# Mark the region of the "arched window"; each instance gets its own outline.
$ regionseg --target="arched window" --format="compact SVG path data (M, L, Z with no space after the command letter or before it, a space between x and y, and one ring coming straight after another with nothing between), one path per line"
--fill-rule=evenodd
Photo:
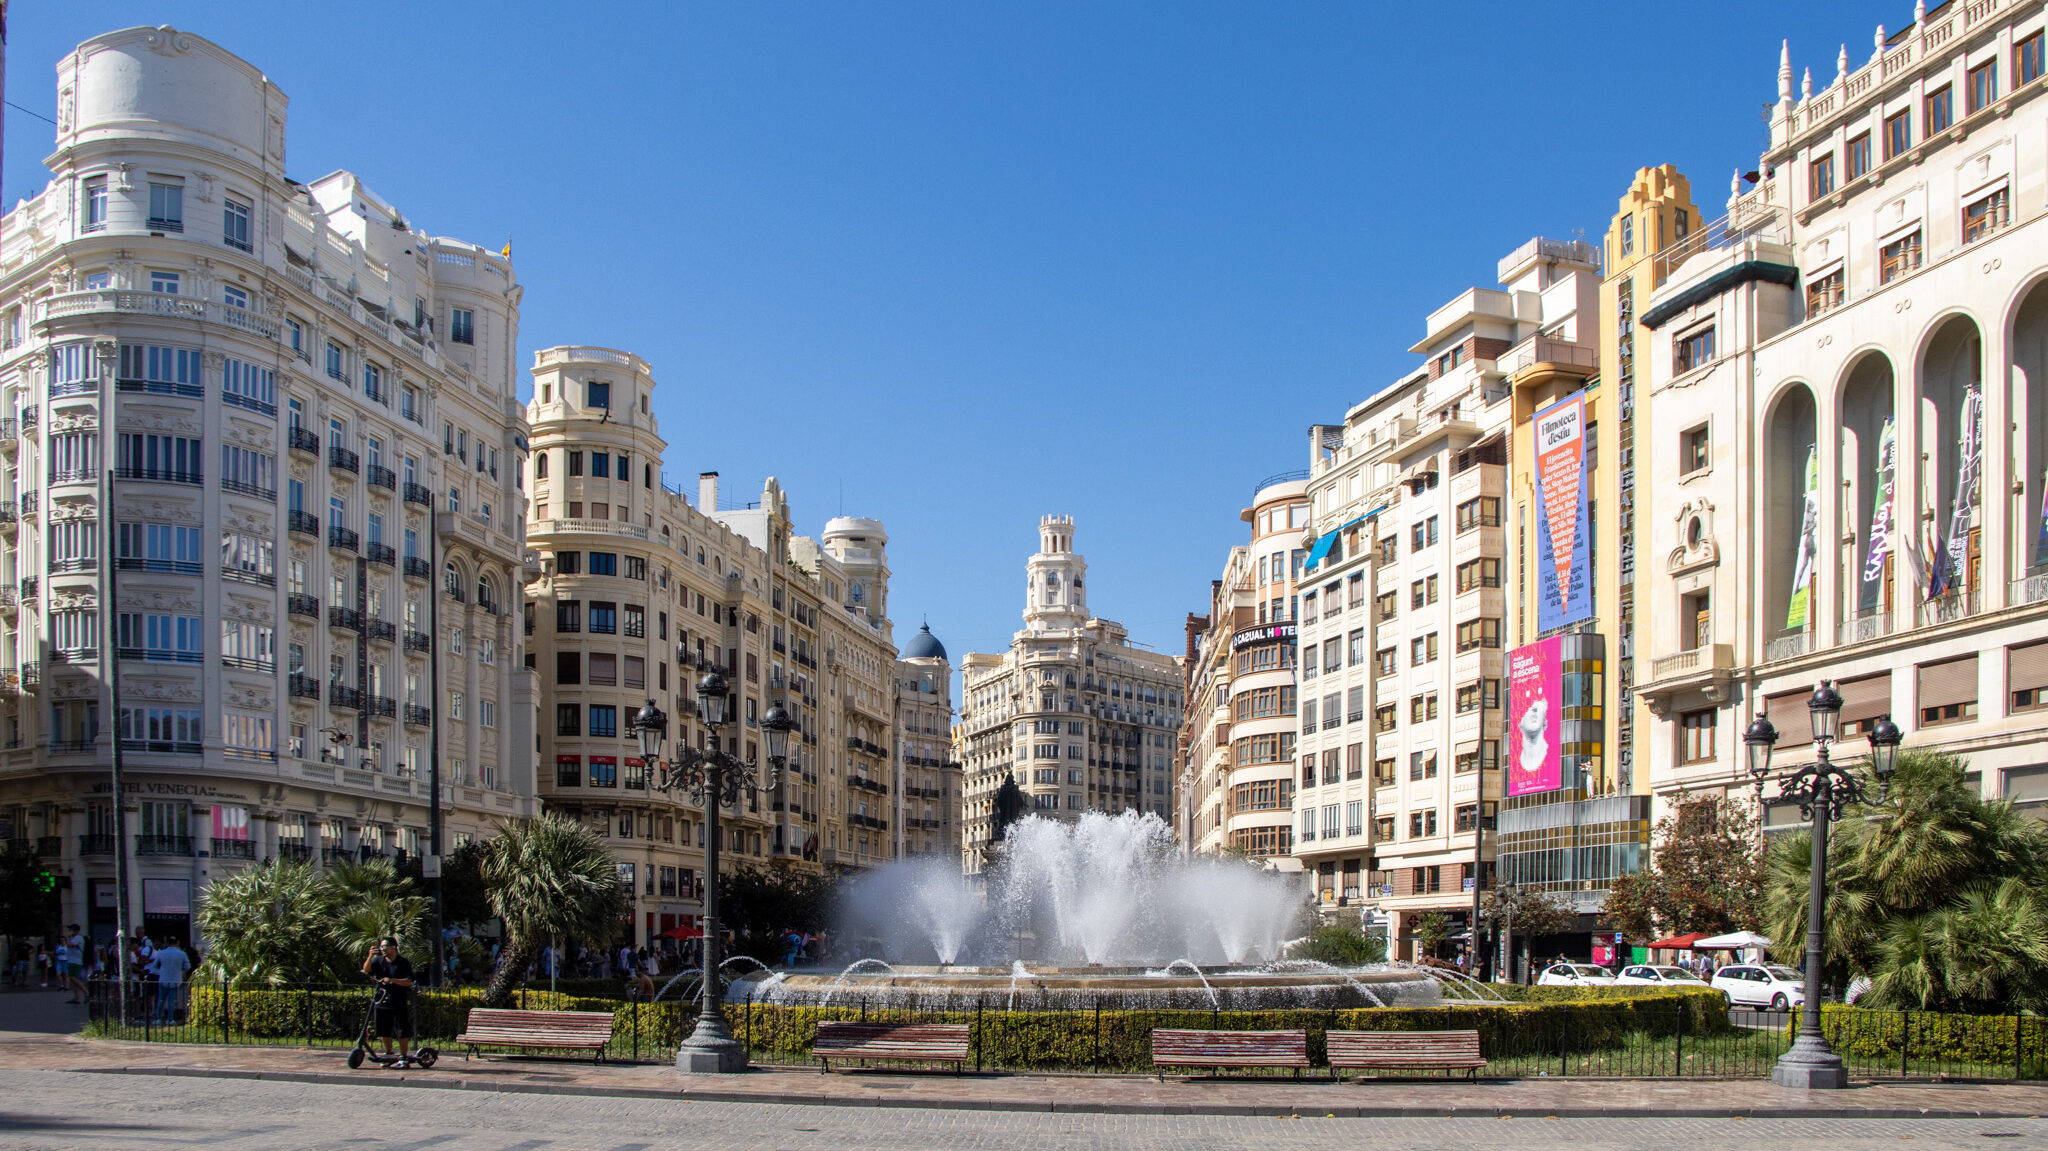
M457 598L461 597L463 582L462 575L459 568L452 560L444 565L444 593Z
M535 474L537 478L547 478L549 474L548 456L546 452L540 452L535 455Z
M496 601L494 582L487 573L480 573L477 582L477 603L482 606L489 607L494 606Z

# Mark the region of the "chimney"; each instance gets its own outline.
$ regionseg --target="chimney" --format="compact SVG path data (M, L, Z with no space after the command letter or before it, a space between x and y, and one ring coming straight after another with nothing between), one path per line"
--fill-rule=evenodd
M708 514L718 511L719 475L717 471L700 472L699 478L697 504L700 511Z

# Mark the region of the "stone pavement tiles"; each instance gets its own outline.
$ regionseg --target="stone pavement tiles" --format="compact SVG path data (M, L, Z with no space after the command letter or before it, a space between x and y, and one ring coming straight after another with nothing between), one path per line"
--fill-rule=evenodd
M205 1147L212 1151L484 1151L651 1151L656 1148L870 1151L980 1151L990 1149L1080 1148L1105 1151L1222 1151L1281 1142L1291 1151L1400 1151L1483 1146L1579 1151L1589 1148L1743 1148L1852 1151L1910 1145L1919 1149L2048 1146L2048 1121L2037 1119L1828 1119L1453 1117L1324 1118L1205 1115L1091 1115L907 1108L889 1109L436 1089L380 1089L367 1080L319 1083L0 1069L0 1149Z

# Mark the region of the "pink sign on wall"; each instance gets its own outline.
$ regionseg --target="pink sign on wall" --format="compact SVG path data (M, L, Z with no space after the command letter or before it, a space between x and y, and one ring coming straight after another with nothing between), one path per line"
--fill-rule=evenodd
M1558 790L1562 785L1562 724L1562 637L1554 636L1514 650L1509 654L1508 729L1506 734L1510 767L1506 795L1514 797Z

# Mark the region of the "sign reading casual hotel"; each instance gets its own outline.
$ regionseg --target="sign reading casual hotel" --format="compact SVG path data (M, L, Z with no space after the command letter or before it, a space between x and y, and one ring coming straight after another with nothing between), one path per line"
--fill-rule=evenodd
M1550 631L1588 618L1592 613L1588 547L1590 532L1585 470L1585 399L1581 392L1539 411L1533 420L1535 476L1538 498L1538 631Z
M1554 791L1562 787L1562 637L1554 636L1511 651L1508 658L1509 685L1507 718L1512 728L1507 734L1510 768L1506 791L1509 798Z

